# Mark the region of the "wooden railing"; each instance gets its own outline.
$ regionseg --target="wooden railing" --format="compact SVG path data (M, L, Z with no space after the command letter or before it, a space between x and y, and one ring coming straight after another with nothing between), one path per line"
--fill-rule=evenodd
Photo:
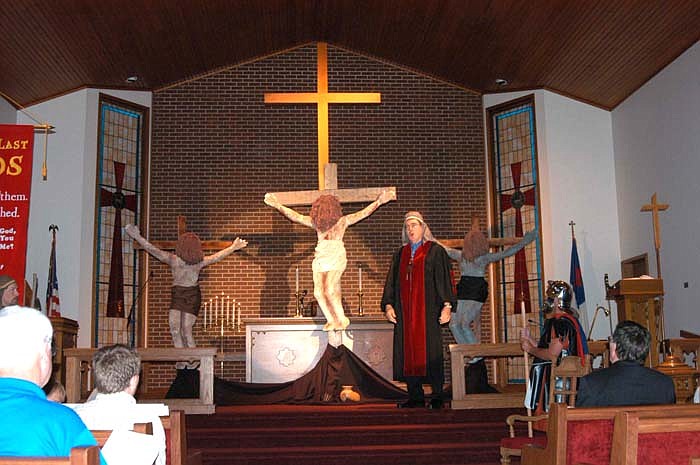
M215 409L213 392L214 376L214 363L217 352L215 348L157 349L142 349L136 349L143 362L184 362L199 361L199 398L187 399L173 399L153 400L153 402L165 403L172 409L184 410L187 414L200 413L213 413ZM69 349L65 350L66 364L66 394L68 403L78 403L81 399L81 388L83 379L81 368L83 364L89 365L96 349L91 348L83 349Z
M523 357L523 352L519 343L511 343L495 344L449 344L451 358L452 400L451 405L452 409L486 408L499 408L522 407L524 400L524 390L518 390L514 392L502 392L491 394L466 394L465 366L472 358L481 357L488 359ZM588 341L589 351L593 359L598 356L602 357L602 366L606 367L608 363L608 352L607 341Z

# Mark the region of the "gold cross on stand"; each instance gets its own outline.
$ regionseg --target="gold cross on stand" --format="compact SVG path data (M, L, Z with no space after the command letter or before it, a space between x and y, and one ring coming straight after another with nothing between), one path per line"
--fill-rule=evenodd
M293 103L316 103L318 112L317 118L318 132L318 169L319 189L336 189L338 185L328 188L328 183L324 181L325 167L329 159L328 103L381 103L381 93L348 93L328 92L327 44L320 41L317 45L317 93L264 93L264 103L288 104Z
M666 211L669 207L669 204L663 204L657 203L657 193L654 193L651 198L651 203L642 206L640 212L652 212L654 236L654 242L656 254L657 272L657 278L662 279L660 258L661 234L658 211Z
M670 205L657 203L657 193L654 193L651 198L651 203L641 206L640 212L651 212L653 220L654 242L656 255L657 273L657 278L662 279L660 256L661 236L659 218L658 213L668 209ZM664 299L663 294L658 298L657 304L658 324L659 328L658 332L661 336L661 352L666 362L673 364L679 362L671 356L667 356L668 346L665 336L665 330Z

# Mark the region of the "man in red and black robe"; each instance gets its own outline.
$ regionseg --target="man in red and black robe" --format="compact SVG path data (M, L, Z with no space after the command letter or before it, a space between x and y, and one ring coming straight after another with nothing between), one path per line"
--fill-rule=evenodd
M441 408L443 403L443 349L440 325L449 322L452 310L456 303L451 280L450 259L443 247L436 243L419 212L408 212L405 217L403 234L404 244L394 255L384 288L381 306L388 320L395 324L393 365L394 379L407 382L409 401L398 405L402 407L425 407L425 398L422 386L426 382L432 385L433 397L429 405L432 408Z

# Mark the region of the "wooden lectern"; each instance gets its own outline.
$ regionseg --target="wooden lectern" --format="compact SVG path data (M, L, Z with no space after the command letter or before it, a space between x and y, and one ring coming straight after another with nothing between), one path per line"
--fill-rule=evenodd
M53 377L66 387L65 359L64 350L77 347L77 338L79 326L77 321L63 317L49 317L53 327L54 332L53 337L53 341L55 352L53 363Z
M651 335L650 352L646 365L653 368L659 364L659 341L661 336L660 321L661 304L658 299L664 295L662 279L627 278L619 281L614 285L606 289L606 299L616 301L618 313L618 322L625 320L632 320L647 328Z

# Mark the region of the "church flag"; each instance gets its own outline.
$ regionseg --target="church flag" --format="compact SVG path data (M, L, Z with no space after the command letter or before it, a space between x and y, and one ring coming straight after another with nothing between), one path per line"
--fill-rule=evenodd
M577 308L580 308L585 302L585 294L584 287L577 248L576 238L572 237L571 263L570 274L570 282L572 286L575 297Z
M56 232L59 228L57 226L52 224L49 228L52 235L51 251L49 265L49 272L47 282L46 307L47 315L51 317L60 317L60 301L59 296L56 263Z
M32 176L34 129L33 125L10 125L0 124L0 275L7 275L12 277L17 284L19 295L18 303L24 302L27 237Z

